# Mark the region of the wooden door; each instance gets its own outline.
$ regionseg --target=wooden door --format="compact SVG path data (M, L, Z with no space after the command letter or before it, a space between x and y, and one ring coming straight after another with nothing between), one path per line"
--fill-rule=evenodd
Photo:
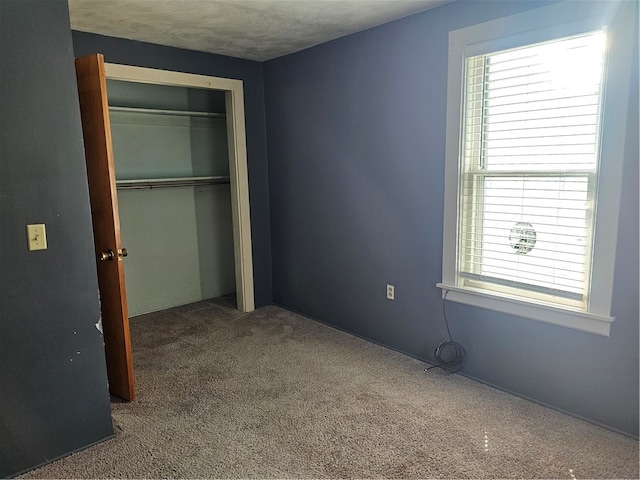
M129 401L135 399L132 356L130 341L129 322L125 286L123 259L126 253L121 244L120 227L109 115L104 64L104 59L101 53L75 59L82 122L95 247L108 378L111 394Z

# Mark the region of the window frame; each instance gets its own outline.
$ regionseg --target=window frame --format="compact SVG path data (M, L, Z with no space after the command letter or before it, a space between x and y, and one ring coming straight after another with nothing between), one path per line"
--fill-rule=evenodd
M631 2L618 1L604 2L581 2L578 9L575 2L567 1L453 31L449 35L449 49L446 142L442 281L438 285L448 300L606 336L610 334L611 323L615 320L611 313L616 242L617 237L626 129L631 58L631 42L635 9ZM603 29L607 30L608 42L607 63L605 67L604 108L602 113L599 174L597 179L590 289L585 309L559 305L533 299L526 299L484 289L461 286L458 282L458 217L460 213L459 191L463 177L461 151L463 140L464 78L466 58Z

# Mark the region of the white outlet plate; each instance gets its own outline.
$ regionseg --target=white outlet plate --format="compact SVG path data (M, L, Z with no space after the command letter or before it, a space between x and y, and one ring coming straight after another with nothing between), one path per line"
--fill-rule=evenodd
M387 295L387 299L394 300L395 298L395 288L393 285L387 284L386 289Z
M27 225L28 247L29 251L42 250L46 250L47 248L46 229L45 224L31 224Z

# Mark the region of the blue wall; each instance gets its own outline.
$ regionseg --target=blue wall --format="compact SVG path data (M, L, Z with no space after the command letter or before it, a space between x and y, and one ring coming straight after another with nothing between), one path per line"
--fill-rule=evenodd
M264 64L137 42L74 32L72 49L66 0L0 0L0 237L0 477L12 475L109 437L112 433L102 338L95 329L99 308L81 128L72 57L100 51L111 62L242 79L245 83L245 96L256 301L259 306L274 302L419 358L431 359L432 350L445 336L440 292L435 286L441 275L447 55L448 31L539 6L541 2L485 1L457 2ZM617 319L608 338L450 303L446 306L454 338L464 345L468 354L467 375L631 434L638 434L638 95L638 36L636 23L635 48L621 214L618 241L613 312ZM47 223L49 250L42 252L26 251L26 223ZM396 301L385 300L385 283L396 285Z
M240 59L128 40L74 31L72 34L75 57L96 53L103 53L106 62L237 79L243 80L244 87L248 170L249 174L250 207L254 273L254 288L256 307L272 304L271 248L267 170L267 156L264 101L263 68L262 63Z
M440 290L434 284L441 281L448 31L541 6L542 2L476 1L454 3L265 63L265 79L274 294L275 303L422 359L432 359L433 348L446 337ZM617 319L608 338L448 302L446 308L454 339L465 346L469 358L464 374L633 435L638 435L638 176L638 69L635 65L630 102L628 132L622 214L616 262L616 287L613 312ZM395 284L396 301L385 299L385 284Z
M113 434L108 393L103 338L95 326L100 317L94 249L77 90L66 0L44 1L0 0L0 7L0 282L0 478L10 476L109 437ZM27 248L26 224L46 223L48 250L29 252Z

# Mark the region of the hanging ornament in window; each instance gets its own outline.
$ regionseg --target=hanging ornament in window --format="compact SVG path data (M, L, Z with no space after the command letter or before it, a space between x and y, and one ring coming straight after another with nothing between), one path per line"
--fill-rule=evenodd
M535 230L531 224L527 222L518 222L510 229L509 239L510 246L515 250L517 254L527 254L532 250L536 243L537 234Z

